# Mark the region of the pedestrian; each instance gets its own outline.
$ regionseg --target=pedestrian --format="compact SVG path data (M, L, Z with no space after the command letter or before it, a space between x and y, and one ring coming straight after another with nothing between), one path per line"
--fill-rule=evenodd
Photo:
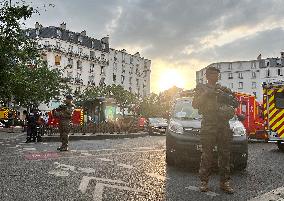
M214 149L217 145L218 157L218 161L220 172L220 188L225 192L230 194L234 193L234 191L230 184L230 159L231 145L233 134L232 130L230 129L229 120L234 117L235 108L239 105L230 89L221 86L217 83L220 71L216 68L212 67L208 67L206 71L206 78L208 82L207 84L200 84L196 87L192 105L202 115L201 131L200 135L202 147L202 150L199 174L201 182L200 187L200 192L205 192L209 191L208 184L214 157Z
M67 95L65 100L63 104L58 107L55 111L55 116L58 117L59 121L59 126L60 138L62 145L56 150L63 151L68 151L69 136L70 126L70 122L74 106L72 102L73 98L71 95Z

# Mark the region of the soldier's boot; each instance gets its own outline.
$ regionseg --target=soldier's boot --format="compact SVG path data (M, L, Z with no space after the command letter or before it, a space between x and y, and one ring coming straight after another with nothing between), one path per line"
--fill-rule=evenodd
M229 181L221 181L220 184L220 189L229 194L233 194L234 192L234 190L231 186Z
M199 190L202 192L208 192L209 191L208 182L206 181L201 181L201 183L199 187Z
M67 146L66 147L62 147L58 150L61 151L68 151L69 150Z

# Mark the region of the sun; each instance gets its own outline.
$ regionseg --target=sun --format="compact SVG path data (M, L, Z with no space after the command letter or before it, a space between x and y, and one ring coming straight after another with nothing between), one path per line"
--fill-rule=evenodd
M176 86L180 88L185 88L185 81L181 73L174 69L167 69L169 70L164 70L164 71L160 73L160 76L158 84L159 86L159 91L163 91L168 89L174 86Z

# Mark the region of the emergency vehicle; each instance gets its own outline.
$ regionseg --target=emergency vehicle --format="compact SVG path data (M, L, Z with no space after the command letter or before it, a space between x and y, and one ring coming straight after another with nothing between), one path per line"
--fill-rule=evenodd
M283 80L278 82L264 83L262 84L263 90L263 101L264 109L263 113L265 122L265 128L268 133L270 142L271 141L276 141L279 149L283 151L284 151L284 84Z
M83 125L84 121L84 118L83 109L74 109L72 114L71 121L72 125ZM53 111L49 111L48 114L48 126L52 126L57 127L59 123L58 117L57 119L53 114Z
M235 93L235 96L239 102L240 103L238 109L237 107L236 113L237 115L241 114L245 116L245 119L241 122L243 123L245 128L246 128L247 136L252 139L263 139L267 140L268 136L264 127L264 120L262 116L262 104L257 101L254 95L247 94L243 93Z

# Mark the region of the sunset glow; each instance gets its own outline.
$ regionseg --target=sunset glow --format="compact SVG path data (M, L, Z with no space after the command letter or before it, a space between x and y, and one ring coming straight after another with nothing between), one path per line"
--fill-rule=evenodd
M180 88L185 88L185 80L181 74L181 73L174 69L168 69L161 72L158 84L159 84L159 90L162 91L163 91L170 88L174 86L176 86Z

